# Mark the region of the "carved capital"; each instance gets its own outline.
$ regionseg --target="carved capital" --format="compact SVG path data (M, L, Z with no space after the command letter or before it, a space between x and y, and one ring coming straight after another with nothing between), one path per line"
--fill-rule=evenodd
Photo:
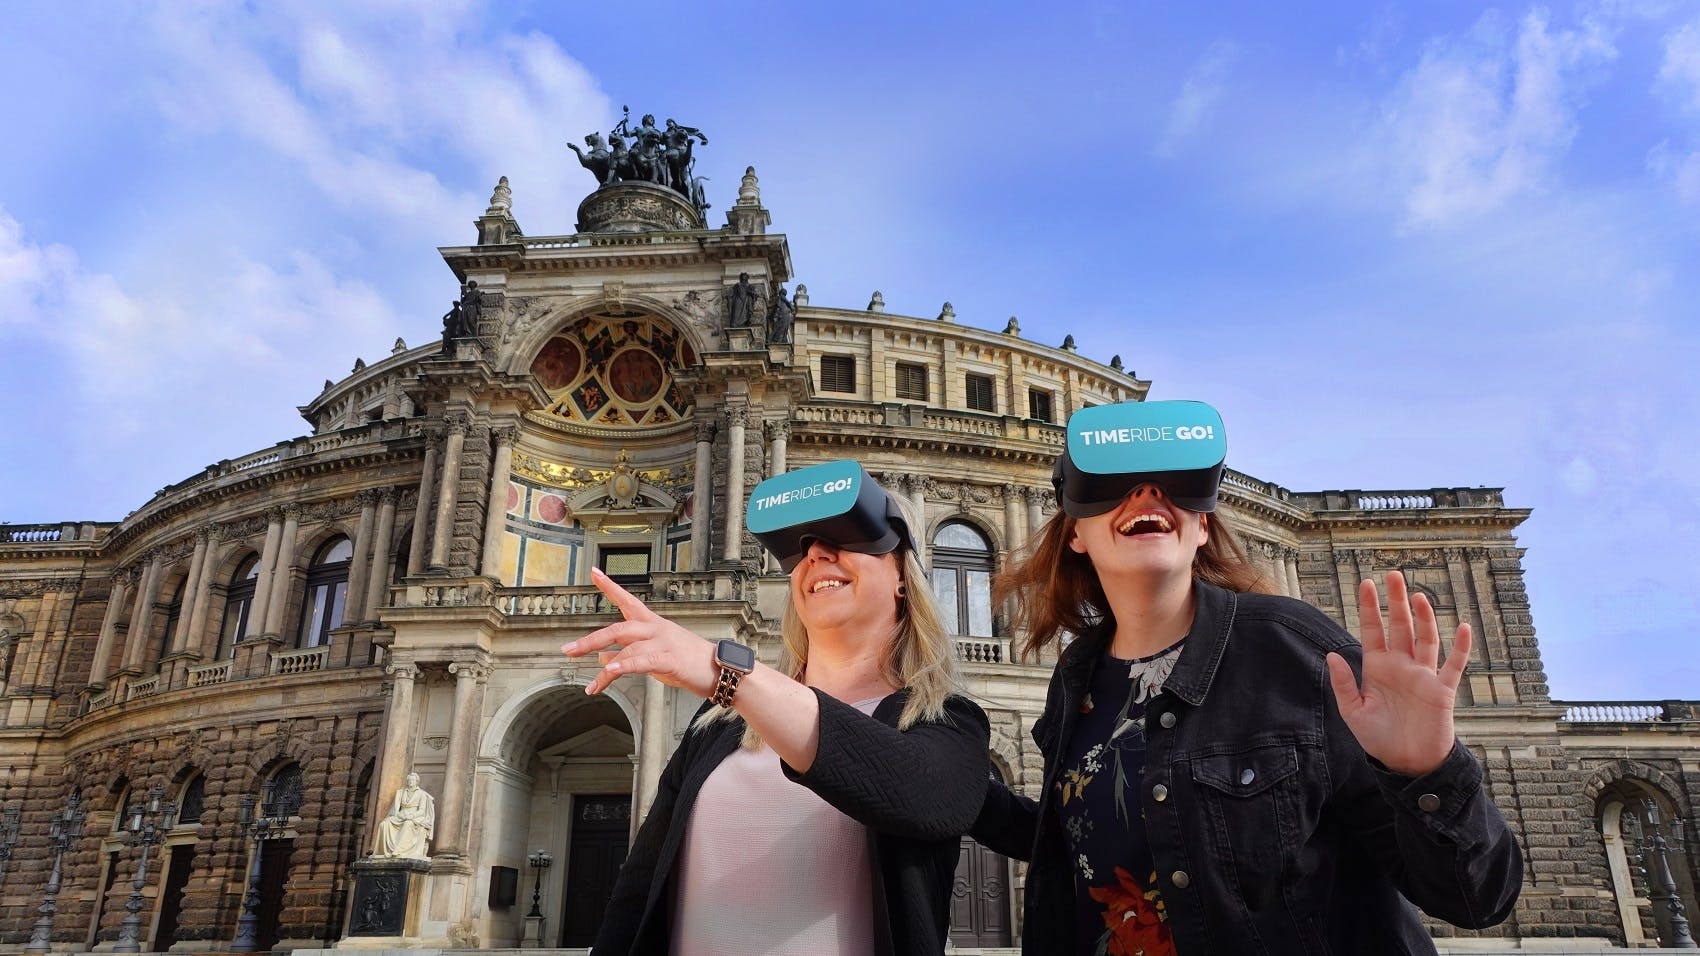
M779 441L788 441L791 433L792 423L788 420L776 420L767 422L765 426L769 439Z
M444 413L443 420L445 425L450 434L457 433L464 435L469 429L471 425L471 416L464 410L457 409Z
M518 439L521 430L516 426L508 425L492 429L492 435L497 447L511 447Z
M458 679L465 678L478 682L486 681L492 670L488 664L470 661L454 661L447 666L448 673Z
M749 408L741 405L726 405L725 412L726 420L729 426L735 427L747 425Z
M375 489L363 489L356 492L353 497L355 503L359 508L363 508L376 505L380 496L379 490Z
M421 675L421 669L411 661L394 661L387 664L385 668L386 674L398 680L417 680Z
M711 420L697 422L695 426L695 442L700 443L713 443L718 429L717 423Z

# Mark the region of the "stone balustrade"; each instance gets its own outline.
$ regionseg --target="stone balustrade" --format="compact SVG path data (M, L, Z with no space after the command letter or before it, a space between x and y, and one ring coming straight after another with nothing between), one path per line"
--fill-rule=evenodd
M1673 723L1700 720L1700 701L1553 701L1554 704L1565 708L1561 721L1573 723L1597 724L1604 723Z
M327 665L330 649L327 644L316 647L274 652L270 656L269 674L274 675L286 675L306 673L324 670Z
M128 701L153 695L159 690L160 677L156 674L152 676L135 680L127 683L124 689L124 700Z
M227 660L208 664L190 666L187 670L187 680L189 688L196 688L226 682L230 679L231 662Z
M958 659L964 663L979 664L1000 664L1013 663L1009 639L985 637L959 637L954 640Z

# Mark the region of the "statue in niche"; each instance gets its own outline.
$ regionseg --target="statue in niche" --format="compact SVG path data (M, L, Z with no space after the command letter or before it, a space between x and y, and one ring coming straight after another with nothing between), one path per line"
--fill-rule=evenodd
M411 859L429 859L428 844L434 833L435 809L433 797L419 786L419 775L415 772L408 772L404 786L396 791L390 814L377 824L374 855L379 857Z
M794 305L788 300L785 287L781 285L778 291L768 322L768 334L767 338L769 343L782 343L790 341L791 328L795 319Z
M740 273L739 282L727 292L728 306L727 328L744 328L752 326L755 308L756 291L750 283L748 272Z

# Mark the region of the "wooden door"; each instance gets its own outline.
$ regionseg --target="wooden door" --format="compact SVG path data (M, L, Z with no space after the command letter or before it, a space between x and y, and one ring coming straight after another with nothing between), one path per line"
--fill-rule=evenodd
M631 803L630 795L613 796L581 796L575 799L574 819L567 863L568 871L563 909L561 943L562 948L589 946L593 943L619 871L627 853Z

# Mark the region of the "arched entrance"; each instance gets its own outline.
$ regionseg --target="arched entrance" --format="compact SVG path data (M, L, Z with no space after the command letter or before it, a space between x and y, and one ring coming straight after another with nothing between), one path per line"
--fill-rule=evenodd
M540 690L520 704L501 738L497 771L488 777L489 832L494 838L490 863L519 870L521 891L514 905L491 909L492 943L504 938L551 947L587 947L593 940L630 841L636 738L623 700L612 694L585 696L582 686L560 683ZM549 865L540 869L530 865L539 851L549 856Z
M965 834L961 839L959 860L954 879L949 937L954 945L964 947L1009 947L1012 939L1010 887L1011 865L1009 859L981 845ZM1001 783L1004 778L995 764L990 771L991 780Z

